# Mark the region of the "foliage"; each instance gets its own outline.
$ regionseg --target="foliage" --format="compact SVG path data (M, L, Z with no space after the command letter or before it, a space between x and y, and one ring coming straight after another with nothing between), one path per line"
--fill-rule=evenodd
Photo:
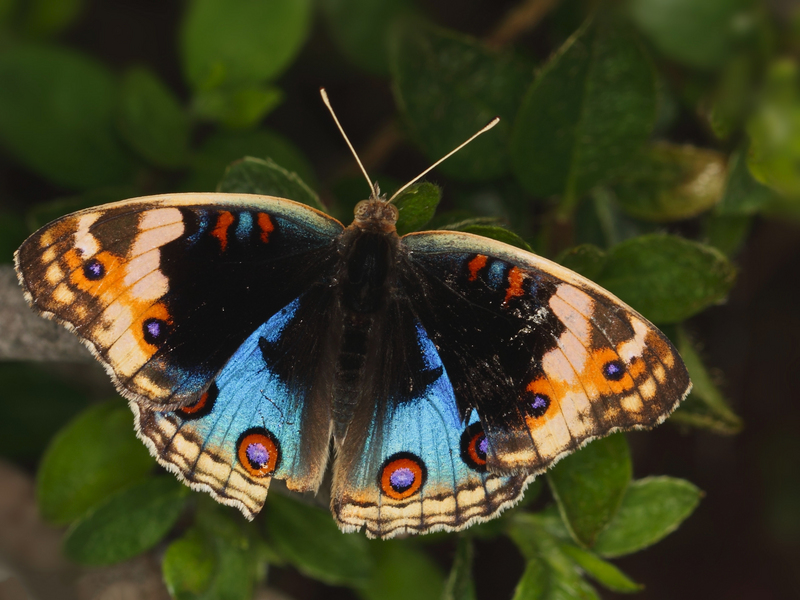
M0 2L0 146L9 165L45 182L46 198L2 198L0 230L4 263L27 232L70 210L142 194L188 190L268 194L289 198L342 217L357 200L339 193L351 187L346 172L319 181L313 164L294 143L264 124L288 97L292 72L306 68L305 79L326 80L312 63L320 53L297 57L325 32L341 53L328 58L339 72L392 89L402 136L429 161L437 159L499 114L502 123L438 168L434 177L445 184L417 183L398 198L401 234L432 226L484 235L549 256L601 284L665 329L685 358L696 388L671 421L729 435L741 427L687 332L686 319L724 300L736 280L733 259L757 214L800 217L800 64L786 52L800 29L778 28L765 3L754 0L638 0L605 4L593 13L581 3L561 3L547 29L549 59L531 49L524 36L502 49L433 23L422 4L410 1L320 0L324 19L314 25L311 1L194 0L185 4L177 44L185 89L168 82L149 64L116 72L101 60L58 41L57 35L80 21L82 1ZM668 477L632 478L631 456L623 433L593 443L562 461L546 475L551 499L459 534L449 577L431 559L422 540L367 541L361 534L339 534L326 510L272 493L255 525L162 475L132 431L130 413L120 399L86 408L87 394L31 367L0 369L7 398L0 421L0 454L27 466L40 459L37 490L42 515L53 524L69 525L63 548L69 558L88 565L116 562L160 546L165 581L174 599L250 598L270 566L291 567L326 584L351 587L361 598L476 598L472 575L473 545L488 537L509 536L526 561L514 599L599 598L591 581L614 592L635 592L643 588L606 560L638 552L673 532L693 511L703 494L690 482ZM676 132L687 123L700 132L690 145ZM300 111L316 100L303 97ZM440 202L448 209L433 217Z

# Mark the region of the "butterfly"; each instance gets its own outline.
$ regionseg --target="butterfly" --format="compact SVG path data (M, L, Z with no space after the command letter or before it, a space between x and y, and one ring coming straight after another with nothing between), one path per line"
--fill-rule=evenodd
M74 331L104 366L133 411L136 431L158 462L191 486L253 518L262 508L273 477L300 493L318 491L333 448L331 510L342 531L365 530L370 537L458 529L492 518L519 500L534 477L589 441L618 430L651 427L665 420L692 387L685 366L669 340L641 315L596 284L549 260L494 240L458 231L427 231L397 236L397 207L374 189L370 198L356 205L354 222L347 227L325 213L287 199L243 194L197 193L142 197L79 211L52 222L28 237L14 257L26 298L37 311Z

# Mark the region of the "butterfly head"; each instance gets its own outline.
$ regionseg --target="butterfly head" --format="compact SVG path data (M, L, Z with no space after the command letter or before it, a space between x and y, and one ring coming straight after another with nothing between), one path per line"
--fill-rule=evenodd
M354 225L360 228L376 231L387 232L394 231L399 214L397 207L393 204L388 203L386 200L373 197L367 200L363 200L356 205L354 212Z

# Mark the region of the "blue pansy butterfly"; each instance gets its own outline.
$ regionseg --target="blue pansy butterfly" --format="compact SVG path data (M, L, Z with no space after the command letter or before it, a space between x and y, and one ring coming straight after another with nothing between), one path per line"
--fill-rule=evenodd
M531 480L558 460L593 439L617 430L650 427L664 420L690 390L689 376L673 345L651 323L598 285L546 259L494 240L456 231L429 231L397 236L397 208L374 190L371 198L358 204L350 227L313 208L286 199L242 194L177 194L138 198L77 212L54 221L33 234L16 253L16 267L28 300L38 311L76 332L106 368L135 415L135 429L157 461L195 489L203 490L251 518L263 507L271 479L283 479L290 490L318 490L333 448L331 506L339 527L379 537L459 529L493 517L519 500Z

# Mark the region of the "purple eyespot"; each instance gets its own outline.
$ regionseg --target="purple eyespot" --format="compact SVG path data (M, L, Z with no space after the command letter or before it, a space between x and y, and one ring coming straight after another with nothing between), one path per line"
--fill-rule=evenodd
M260 469L269 462L269 452L263 444L259 443L250 443L246 449L246 453L248 460L255 469Z
M618 381L625 375L625 369L623 363L618 360L613 360L604 364L602 368L603 374L607 380Z
M166 322L160 319L151 318L144 321L143 326L143 335L146 342L152 345L158 345L162 340L167 330L167 326Z
M397 492L403 492L412 486L415 480L415 475L412 470L406 467L401 467L392 472L390 476L390 482L393 489Z
M91 259L84 264L83 270L85 278L92 281L101 279L105 274L105 267L98 259Z
M477 445L478 455L485 460L488 448L488 441L484 435Z
M550 400L548 396L540 393L535 393L529 400L529 413L535 417L540 417L545 414L550 405Z

